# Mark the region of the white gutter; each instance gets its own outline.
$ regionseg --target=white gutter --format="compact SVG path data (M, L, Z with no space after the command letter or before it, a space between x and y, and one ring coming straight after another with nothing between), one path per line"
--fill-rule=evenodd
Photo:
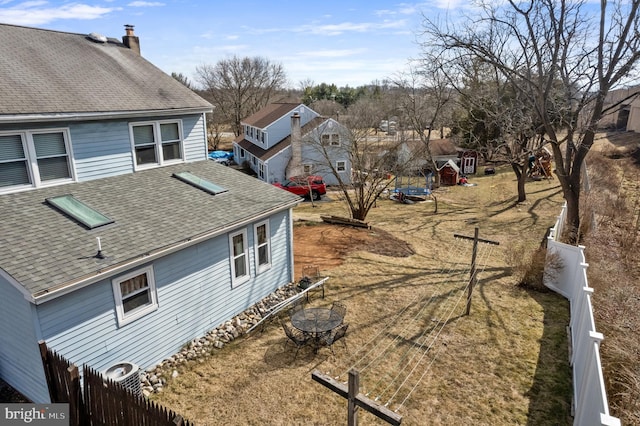
M191 114L211 112L214 108L196 107L187 108L135 111L94 112L40 114L0 115L0 124L27 123L47 121L51 122L66 121L85 121L94 120L117 119L125 117L169 116L179 114Z
M193 237L188 238L176 244L147 253L135 258L98 270L95 274L87 275L78 279L61 284L55 288L42 291L24 298L36 305L49 301L87 286L99 281L107 278L170 254L199 243L226 233L230 231L260 220L273 214L287 209L291 209L301 202L297 200L282 206L277 207L245 220L228 225L221 229L209 231ZM293 212L289 211L291 218Z

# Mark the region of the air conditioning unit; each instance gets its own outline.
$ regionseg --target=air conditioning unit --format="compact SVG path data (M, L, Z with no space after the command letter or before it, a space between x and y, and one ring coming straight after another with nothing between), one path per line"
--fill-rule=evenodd
M140 369L136 364L124 361L123 362L119 362L109 367L103 374L106 377L120 384L137 396L141 396L142 392L140 378Z

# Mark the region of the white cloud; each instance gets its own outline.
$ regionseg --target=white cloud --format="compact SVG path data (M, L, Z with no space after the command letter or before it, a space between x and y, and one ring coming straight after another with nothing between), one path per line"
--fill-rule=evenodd
M387 20L387 21L372 23L374 22L366 22L360 23L346 22L335 24L313 25L304 25L293 30L296 32L302 32L320 35L325 35L332 36L339 35L350 32L358 32L360 33L384 29L405 28L406 26L406 21L402 20Z
M56 20L63 19L91 20L100 18L116 10L121 10L121 8L111 8L74 3L63 5L56 7L48 7L48 2L44 1L31 1L25 2L7 8L0 8L0 22L25 26L46 24Z
M164 6L165 4L160 2L156 2L138 1L133 1L128 4L129 7L155 7Z

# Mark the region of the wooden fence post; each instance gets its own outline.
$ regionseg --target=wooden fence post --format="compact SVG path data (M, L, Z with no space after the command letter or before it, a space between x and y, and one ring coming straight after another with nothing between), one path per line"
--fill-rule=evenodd
M42 340L38 342L46 380L47 384L48 392L52 403L55 403L57 398L56 395L55 385L52 376L51 367L46 342Z
M84 408L81 390L80 377L79 368L75 365L71 365L67 370L69 374L70 380L69 401L70 407L70 417L69 421L71 426L80 426L87 423L85 421Z

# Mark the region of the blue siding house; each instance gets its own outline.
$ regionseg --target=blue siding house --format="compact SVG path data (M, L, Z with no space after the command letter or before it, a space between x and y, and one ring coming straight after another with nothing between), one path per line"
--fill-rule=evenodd
M237 163L245 165L254 171L259 179L270 183L281 182L292 176L311 175L321 175L326 183L330 185L338 184L338 178L345 185L351 184L351 169L349 133L344 126L332 118L322 117L304 104L288 103L272 103L242 121L243 133L234 142L234 158Z
M187 342L202 335L293 280L292 209L300 200L297 196L207 159L205 115L213 106L140 56L140 43L130 25L121 40L90 34L77 34L0 24L0 172L0 377L34 402L50 402L37 342L44 339L48 346L78 365L87 364L100 372L123 360L147 369L177 352Z

